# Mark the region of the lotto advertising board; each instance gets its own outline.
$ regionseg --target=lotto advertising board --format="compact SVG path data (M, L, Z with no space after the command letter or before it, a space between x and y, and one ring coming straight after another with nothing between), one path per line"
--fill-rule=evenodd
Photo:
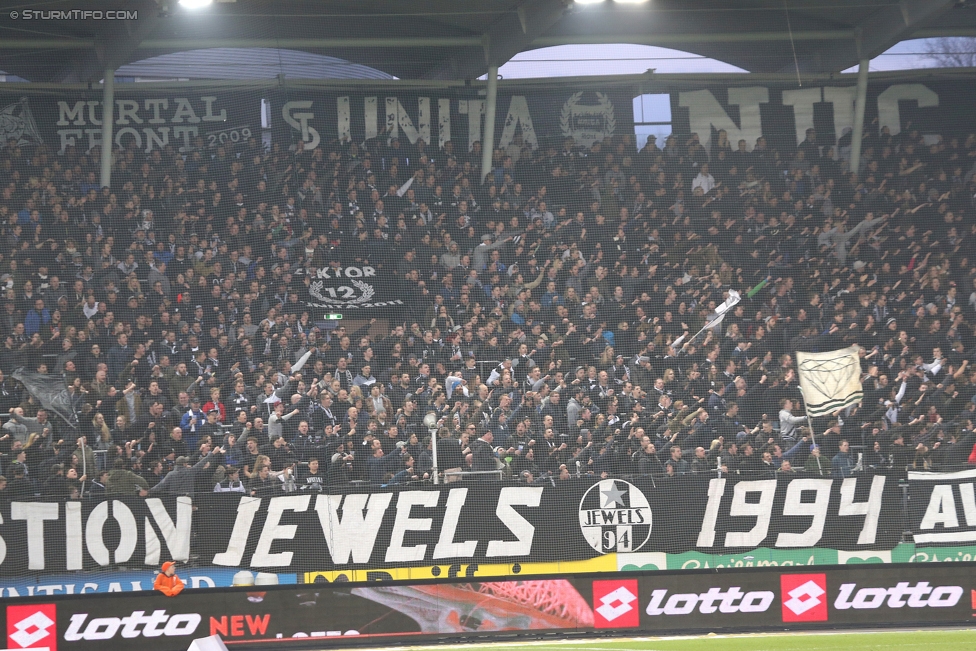
M877 566L821 571L763 569L619 575L611 580L597 574L567 578L531 577L519 580L427 582L397 584L361 583L280 586L268 588L188 590L175 599L151 593L74 596L6 600L3 610L8 649L61 651L140 650L150 641L155 651L182 651L194 639L216 634L238 646L257 646L288 639L298 646L339 646L360 643L395 643L454 638L489 638L499 634L552 632L651 633L655 634L768 629L950 625L971 623L976 585L972 563L947 565Z

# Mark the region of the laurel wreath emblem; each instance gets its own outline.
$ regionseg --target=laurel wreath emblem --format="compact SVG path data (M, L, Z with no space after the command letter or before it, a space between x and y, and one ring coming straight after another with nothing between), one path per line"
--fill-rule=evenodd
M616 128L616 122L614 108L612 102L606 93L595 92L597 100L597 106L599 106L605 122L605 128L602 134L603 138L614 135ZM583 95L583 91L579 91L570 96L564 104L560 114L560 126L561 130L565 136L573 136L572 120L573 108L579 105Z
M350 283L360 291L360 296L354 299L348 300L338 299L323 295L322 291L324 287L323 281L318 280L313 282L309 286L309 294L313 297L317 299L333 305L356 305L365 303L372 299L375 294L375 290L373 286L365 282L353 279Z
M352 284L362 292L361 296L350 303L357 304L365 302L371 299L374 295L375 291L372 285L361 281L353 280Z

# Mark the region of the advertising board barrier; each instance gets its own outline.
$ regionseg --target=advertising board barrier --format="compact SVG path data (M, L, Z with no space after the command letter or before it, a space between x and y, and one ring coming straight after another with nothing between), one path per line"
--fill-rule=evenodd
M610 579L600 575L579 575L568 578L537 577L488 581L427 581L398 584L346 583L239 589L188 590L174 600L155 593L78 595L6 600L3 611L8 649L49 649L53 651L95 651L110 646L121 651L138 651L149 641L159 651L185 649L193 639L216 634L238 646L257 646L288 639L298 644L337 646L381 640L396 644L452 638L490 638L495 635L590 632L635 634L852 627L917 626L967 624L973 618L974 566L919 565L896 567L873 566L817 571L774 568L669 573L624 573Z
M0 578L0 598L86 594L113 592L134 592L152 590L158 572L151 570L134 570L123 572L82 572L24 577ZM215 568L185 568L179 570L179 575L189 589L233 587L240 571ZM280 573L275 575L279 585L296 584L298 577L293 573Z

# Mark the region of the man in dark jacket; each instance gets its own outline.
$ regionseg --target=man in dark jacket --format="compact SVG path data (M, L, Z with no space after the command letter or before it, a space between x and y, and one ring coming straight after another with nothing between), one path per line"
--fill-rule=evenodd
M108 472L107 482L105 484L105 492L108 494L135 495L146 496L149 488L149 484L145 478L127 469L123 459L116 459L113 465L113 469Z
M682 458L682 453L681 448L674 445L671 449L671 457L665 465L666 472L670 476L682 475L689 474L691 470L690 464Z
M176 458L173 470L158 484L149 491L153 494L162 493L168 493L180 495L193 495L196 477L208 469L216 453L223 454L223 448L219 448L203 456L194 466L190 467L188 458L184 456Z
M7 492L7 498L11 500L29 499L34 496L34 490L29 479L25 475L25 466L18 464L14 464L12 472L13 480L9 482Z
M385 455L381 445L375 445L372 449L372 455L366 462L368 477L371 482L378 484L386 483L387 475L394 474L400 470L400 455L396 453Z
M496 459L492 445L493 441L493 433L490 431L486 431L483 436L475 440L471 445L473 457L472 470L478 472L488 472L497 470ZM489 475L480 475L481 478L487 480L494 480L498 478L496 475Z
M449 470L460 470L464 465L464 456L462 446L460 442L449 435L449 430L443 428L443 430L435 436L439 436L437 443L437 464L438 470L442 473ZM449 481L456 481L456 478ZM475 432L471 430L472 435Z

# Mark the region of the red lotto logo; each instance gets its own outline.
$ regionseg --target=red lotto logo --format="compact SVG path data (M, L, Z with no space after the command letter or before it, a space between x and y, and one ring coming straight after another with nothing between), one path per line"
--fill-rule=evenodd
M41 604L40 605L8 606L6 610L7 622L7 645L9 649L32 649L38 651L56 651L57 645L56 622L56 604Z
M596 628L627 628L639 626L639 610L635 603L638 599L638 583L636 579L616 580L593 581L593 588L594 623Z
M782 614L784 622L807 622L828 621L828 616L826 594L827 594L825 574L802 574L798 575L781 575Z

